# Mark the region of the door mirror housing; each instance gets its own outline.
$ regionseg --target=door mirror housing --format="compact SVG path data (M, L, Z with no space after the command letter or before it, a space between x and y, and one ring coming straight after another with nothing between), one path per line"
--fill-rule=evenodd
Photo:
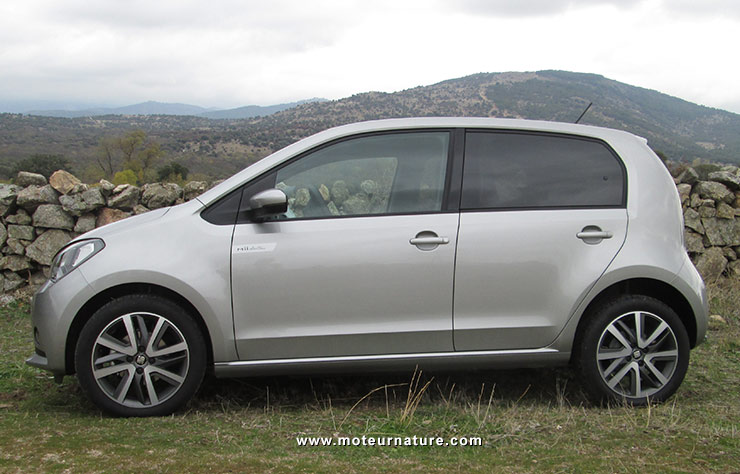
M259 192L250 198L250 217L257 222L263 221L271 217L275 217L284 214L288 208L288 199L286 194L282 191L278 189L273 188Z

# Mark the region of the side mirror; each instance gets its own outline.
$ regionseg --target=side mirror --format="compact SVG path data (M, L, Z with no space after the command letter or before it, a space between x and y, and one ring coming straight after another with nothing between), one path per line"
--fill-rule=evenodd
M278 189L274 189L265 190L256 194L250 198L250 217L257 222L262 221L270 217L274 217L286 213L288 208L288 199L285 193Z

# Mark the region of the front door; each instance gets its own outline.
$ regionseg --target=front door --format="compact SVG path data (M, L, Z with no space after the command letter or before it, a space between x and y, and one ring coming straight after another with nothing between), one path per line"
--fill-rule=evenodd
M452 350L452 290L458 214L442 212L449 143L447 130L362 136L328 145L288 163L274 173L274 186L289 195L289 211L279 220L260 223L249 222L235 225L232 248L232 287L235 332L239 357L243 360L394 354Z

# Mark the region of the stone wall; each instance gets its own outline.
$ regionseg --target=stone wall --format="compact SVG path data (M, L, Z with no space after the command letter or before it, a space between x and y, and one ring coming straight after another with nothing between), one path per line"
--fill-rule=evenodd
M182 187L172 183L154 183L141 186L123 185L116 186L104 179L94 185L84 184L68 172L58 171L47 180L42 175L24 172L19 173L13 184L0 184L0 291L8 292L26 285L38 285L48 277L50 264L54 254L71 239L94 228L137 214L187 201L208 189L206 182L191 182ZM668 162L668 167L674 177L684 210L686 248L705 279L711 280L723 274L735 277L740 275L740 169L733 166L704 165L694 168Z
M74 237L100 226L154 209L181 203L198 195L207 189L208 185L204 182L191 182L182 187L173 183L155 183L142 186L122 185L116 186L104 179L92 186L84 184L68 172L56 171L48 181L40 174L20 172L12 184L0 184L0 247L2 254L0 261L0 291L7 292L29 284L38 285L49 276L49 266L55 253Z

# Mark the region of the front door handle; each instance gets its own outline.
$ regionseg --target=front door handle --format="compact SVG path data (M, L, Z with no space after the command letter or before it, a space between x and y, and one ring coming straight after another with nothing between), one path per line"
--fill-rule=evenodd
M585 226L581 231L576 234L576 237L582 240L587 244L591 244L592 245L600 243L604 239L609 239L613 237L613 233L609 231L603 231L600 227L596 226Z
M429 231L421 231L414 237L409 240L409 244L416 246L419 250L426 251L434 250L440 245L448 244L450 240L446 237L440 237L435 232Z
M421 237L417 238L412 238L409 242L413 245L419 246L420 245L441 245L449 243L449 238L445 237Z

